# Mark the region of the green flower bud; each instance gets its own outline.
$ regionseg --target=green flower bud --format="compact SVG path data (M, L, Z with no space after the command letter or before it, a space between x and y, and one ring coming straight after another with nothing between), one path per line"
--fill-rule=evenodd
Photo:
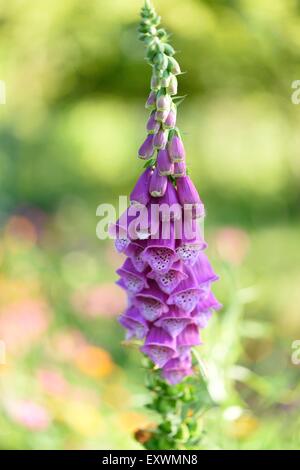
M168 67L171 72L175 75L177 75L181 73L181 71L180 67L178 63L174 57L169 57L168 59L169 63Z
M151 78L151 90L155 91L159 90L161 86L160 83L160 79L154 72Z
M172 74L170 77L169 84L167 86L167 92L171 95L176 95L177 93L178 86L178 82L176 76Z
M175 53L175 51L173 47L169 44L164 44L164 53L168 55L169 56L173 56Z
M169 86L171 77L167 71L166 70L163 74L161 81L161 85L163 88L167 88Z

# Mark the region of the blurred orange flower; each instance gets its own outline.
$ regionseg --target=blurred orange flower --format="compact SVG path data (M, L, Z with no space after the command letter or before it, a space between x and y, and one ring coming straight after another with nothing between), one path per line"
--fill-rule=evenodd
M98 347L92 346L87 346L80 349L75 359L75 363L80 370L87 375L96 378L101 378L110 374L114 370L114 365L112 360L108 352Z

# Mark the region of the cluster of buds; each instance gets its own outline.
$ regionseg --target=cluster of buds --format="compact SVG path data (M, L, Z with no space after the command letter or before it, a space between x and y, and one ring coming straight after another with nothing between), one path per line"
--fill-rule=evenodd
M177 113L177 76L181 73L179 65L174 57L175 51L167 42L168 37L165 31L159 28L160 19L147 1L142 10L142 21L139 29L140 37L147 45L147 58L152 67L151 91L145 106L151 111L147 124L147 136L138 153L139 158L146 160L145 169L136 184L130 196L130 206L115 224L116 248L127 256L123 265L117 272L120 277L118 283L128 293L128 307L120 318L120 323L127 329L127 340L134 338L142 342L141 351L151 359L157 368L162 369L162 376L171 384L176 384L193 372L191 353L191 348L202 343L199 330L205 327L212 311L218 309L220 305L211 291L211 284L217 278L204 252L206 245L201 233L199 221L204 218L204 206L194 185L186 172L185 149L176 123Z

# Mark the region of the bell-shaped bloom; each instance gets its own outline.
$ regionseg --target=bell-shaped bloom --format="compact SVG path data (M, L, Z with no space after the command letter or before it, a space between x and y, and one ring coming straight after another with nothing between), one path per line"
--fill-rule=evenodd
M197 190L194 185L189 176L182 176L184 177L177 178L176 182L178 195L178 198L182 206L189 206L192 210L192 215L196 218L203 217L205 213L203 204L200 198Z
M157 159L157 168L160 175L164 175L165 176L173 174L174 169L174 165L171 161L167 151L166 149L162 149L158 152Z
M127 333L126 338L128 340L135 338L141 341L145 337L149 329L146 321L140 314L136 307L129 307L119 318L119 322L123 327L127 329Z
M163 129L161 129L155 134L153 142L155 148L158 149L162 149L166 146L168 138L168 131Z
M154 270L150 271L147 275L149 279L154 279L162 291L167 294L170 295L182 280L186 279L188 276L183 269L182 263L177 261L169 268L167 272L162 273Z
M148 109L155 109L156 107L156 103L157 95L155 91L151 91L149 95L146 103L145 106Z
M160 127L160 123L155 119L155 111L152 111L152 112L149 117L146 128L147 128L148 134L155 134L159 131Z
M124 263L122 267L117 270L117 274L122 278L116 283L132 294L136 294L144 289L148 287L147 278L136 270L130 258L127 258Z
M200 345L202 343L197 325L190 323L184 329L176 338L176 350L180 355L188 353L192 347Z
M199 328L205 328L214 310L219 310L222 306L217 300L211 291L210 291L207 296L201 299L200 300L191 314L192 320Z
M162 375L171 385L175 385L181 382L184 378L193 374L191 354L187 354L174 358L170 359L164 366L162 370Z
M168 115L165 121L164 122L164 128L168 129L172 129L176 126L177 112L176 108L174 105L170 110Z
M192 273L189 273L188 278L184 279L174 290L167 300L167 305L174 305L185 312L189 313L193 311L201 297L203 293L203 289L201 289Z
M185 151L181 138L176 134L172 136L172 137L168 144L168 151L172 162L177 162L184 161L185 159Z
M156 327L152 327L146 337L144 346L141 349L141 351L148 355L153 362L159 367L163 367L174 355L176 352L176 342L174 338L170 335L162 328Z
M155 325L161 327L167 331L173 338L179 335L191 321L191 316L185 312L176 308L171 308L168 312L163 314L155 323Z
M138 308L142 316L147 320L152 322L158 319L163 313L167 312L169 308L166 303L167 297L164 293L160 291L154 283L149 283L149 288L145 289L136 295L133 301Z
M149 357L157 367L162 369L162 377L171 384L176 384L193 373L191 352L191 348L201 344L199 330L205 327L213 311L219 309L220 305L211 291L211 285L218 278L203 251L207 247L201 229L202 219L205 215L204 206L195 187L187 173L184 146L180 136L180 132L176 125L178 101L174 98L178 86L177 75L181 73L179 64L174 57L175 50L162 40L161 50L153 49L152 42L157 30L159 42L162 37L156 27L151 29L152 19L151 14L147 22L143 16L141 35L148 46L147 57L152 67L151 91L146 103L146 108L151 110L147 125L147 136L139 150L139 157L147 162L142 173L130 195L130 206L114 225L116 250L126 255L126 260L117 272L120 277L117 284L127 291L128 307L119 320L126 330L127 339L135 338L143 342L141 351Z
M162 230L159 234L159 237L155 239L149 239L146 247L143 253L143 257L147 262L153 271L160 273L166 273L170 268L174 262L177 258L175 247L175 241L173 235L174 226L171 223L170 228L170 237L164 237Z
M183 177L181 176L186 176L186 165L184 161L180 161L182 162L176 162L174 163L174 167L173 176L176 178Z
M200 233L200 230L196 220L189 218L185 218L183 226L183 230L181 239L177 241L176 248L176 252L180 260L182 260L186 265L193 266L197 260L198 257L201 251L205 249L207 245Z
M160 175L158 170L159 169L155 168L150 178L149 191L152 197L160 197L164 195L167 187L167 183L168 181L166 176Z
M137 271L141 273L142 272L148 267L147 262L144 260L143 255L144 250L146 246L145 242L143 241L137 241L135 242L130 242L128 246L126 247L125 254L130 258L133 265L136 270Z
M152 170L151 168L147 168L142 174L139 178L133 190L130 195L130 200L131 204L146 206L149 203L150 199L149 189L150 179L152 174Z
M197 281L201 286L206 285L210 285L210 283L218 280L219 278L214 272L210 263L205 253L201 252L192 268L186 268L191 270L193 270L193 274L194 274Z
M138 153L139 158L144 159L142 160L147 160L151 158L154 152L154 144L153 142L154 138L154 134L149 134L141 146Z

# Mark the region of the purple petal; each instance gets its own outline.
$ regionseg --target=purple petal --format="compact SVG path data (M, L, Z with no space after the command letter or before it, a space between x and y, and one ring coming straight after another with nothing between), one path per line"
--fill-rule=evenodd
M144 289L148 287L147 281L145 276L138 272L134 267L130 258L127 258L124 263L122 267L117 270L117 274L121 277L123 283L117 282L122 288L124 286L127 291L131 294L136 294Z
M144 251L143 256L153 271L161 273L166 273L170 268L177 257L175 250L175 241L172 235L168 238L149 239L147 242L147 246Z
M175 308L173 308L166 313L161 316L155 323L155 325L161 327L169 333L173 338L179 335L191 321L190 315L186 313Z
M147 262L143 258L142 254L145 248L145 242L141 241L139 242L131 242L127 247L125 251L126 255L130 257L133 265L136 270L141 273L145 270L147 266Z
M143 318L135 307L131 307L125 311L124 314L119 317L119 322L122 326L128 330L127 339L136 338L141 340L147 335L148 329L147 323L144 318Z
M176 350L181 354L185 353L189 351L191 347L196 346L202 344L198 328L195 324L190 324L186 326L186 328L177 336L176 341Z
M168 308L166 304L166 297L164 293L158 290L158 288L153 284L151 284L150 287L137 294L134 301L140 312L144 318L150 321L154 321L160 317L164 313L168 311Z
M147 275L150 279L154 279L157 283L160 289L167 294L170 295L173 291L183 279L186 279L187 275L183 271L180 262L172 264L174 265L165 273L161 273L156 271L152 271Z
M145 341L145 345L141 349L141 351L148 355L153 362L159 367L163 367L175 354L175 341L166 331L161 328L156 327L152 327L149 332L147 336Z
M191 356L189 353L188 355L176 357L171 359L164 365L162 373L163 377L172 385L175 385L182 381L185 377L193 374Z

